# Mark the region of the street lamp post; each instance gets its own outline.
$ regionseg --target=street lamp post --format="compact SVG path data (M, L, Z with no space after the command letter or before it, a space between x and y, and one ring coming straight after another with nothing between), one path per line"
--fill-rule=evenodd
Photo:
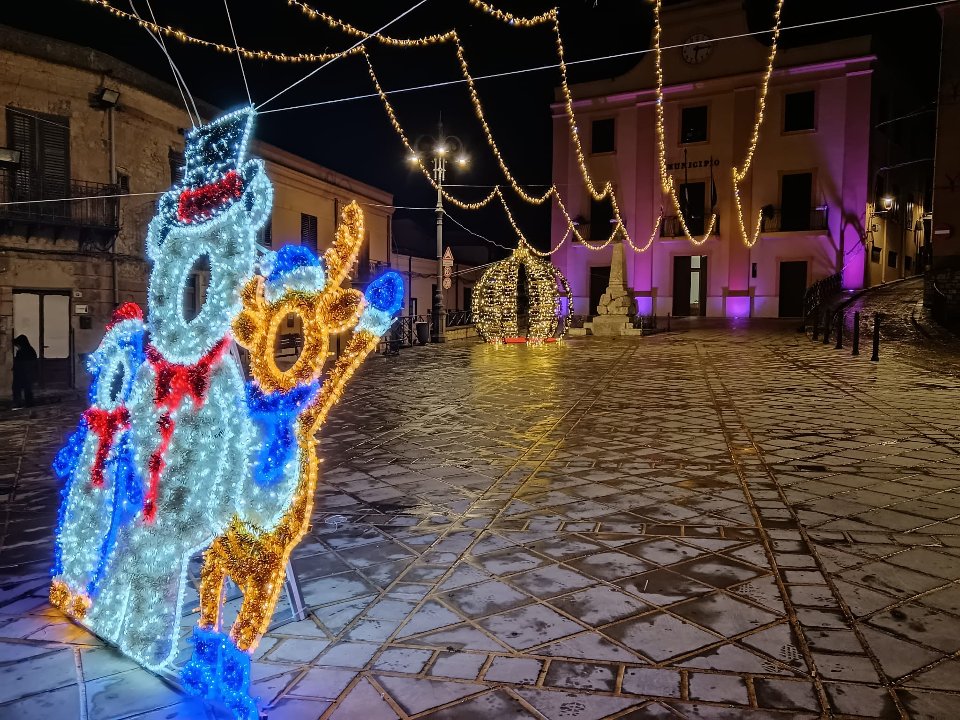
M435 343L445 343L446 320L443 299L443 219L444 215L443 200L443 186L448 158L456 154L456 163L463 168L468 163L462 142L456 136L444 135L442 122L438 122L438 133L437 137L421 136L413 146L418 149L411 157L411 163L420 164L420 149L432 157L433 164L432 173L437 190L436 213L436 246L437 268L435 291L433 299L433 307L434 319L431 330L431 341Z

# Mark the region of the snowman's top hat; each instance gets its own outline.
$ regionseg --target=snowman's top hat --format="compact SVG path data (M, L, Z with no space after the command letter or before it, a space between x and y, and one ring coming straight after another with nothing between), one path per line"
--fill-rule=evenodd
M207 124L194 128L187 133L184 157L183 180L161 199L161 211L171 222L181 225L196 225L212 219L241 200L254 175L262 170L262 165L255 161L245 161L256 112L249 106L229 113Z

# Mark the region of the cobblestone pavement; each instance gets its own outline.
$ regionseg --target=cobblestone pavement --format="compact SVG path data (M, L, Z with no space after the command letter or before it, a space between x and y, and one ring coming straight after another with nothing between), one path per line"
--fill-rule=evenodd
M892 356L876 364L811 342L790 324L753 324L623 340L584 339L542 348L459 345L423 348L369 361L323 433L323 481L313 530L294 555L310 616L270 631L256 653L253 688L269 718L547 720L867 717L960 718L960 421L955 380L935 369L925 376ZM0 416L0 489L3 523L0 592L0 718L212 718L221 712L192 702L71 624L44 601L58 491L48 463L75 421L77 408L61 407Z

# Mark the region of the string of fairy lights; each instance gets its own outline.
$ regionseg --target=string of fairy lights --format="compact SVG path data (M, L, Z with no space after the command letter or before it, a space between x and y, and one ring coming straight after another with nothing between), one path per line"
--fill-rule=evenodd
M506 183L517 197L528 204L539 205L554 199L568 227L562 239L550 251L540 251L532 246L516 222L499 184L480 200L470 201L454 195L445 187L438 187L427 167L418 159L416 165L430 185L442 193L444 200L463 210L479 210L498 200L518 241L543 258L554 254L571 238L590 251L602 251L620 236L633 251L640 253L649 250L658 234L665 210L661 207L650 235L643 244L635 243L624 223L613 185L610 181L598 182L591 175L581 140L573 103L559 21L559 10L555 7L537 15L521 16L500 9L485 0L468 0L469 4L494 19L514 28L536 28L548 24L554 32L563 105L575 161L587 194L596 202L609 201L613 212L612 231L605 240L594 244L584 236L563 202L557 186L553 183L541 194L533 194L517 181L502 153L490 127L461 41L456 29L410 38L402 38L368 32L328 13L315 9L302 0L287 0L289 6L297 8L308 18L324 22L328 27L363 41L371 40L388 47L413 48L450 43L454 45L462 80L466 84L474 111ZM388 97L393 91L386 91L379 81L367 48L360 42L342 51L292 54L225 44L192 36L179 28L150 21L116 7L108 0L82 0L139 25L153 33L247 59L291 63L324 63L347 56L362 56L367 64L370 77L390 123L411 155L413 148ZM740 187L747 177L758 148L768 91L776 56L784 0L777 0L770 50L760 84L753 129L742 164L732 168L732 190L740 238L747 247L752 247L759 239L761 224L759 210L754 228L748 229L744 216ZM654 45L653 49L626 53L631 55L654 52L656 73L656 125L659 174L663 193L676 212L679 226L687 240L696 245L703 245L714 231L717 215L712 213L702 237L694 237L690 232L674 181L667 168L665 130L660 12L662 0L654 0ZM942 4L943 0L791 26L798 28ZM730 39L763 33L752 32L730 36Z

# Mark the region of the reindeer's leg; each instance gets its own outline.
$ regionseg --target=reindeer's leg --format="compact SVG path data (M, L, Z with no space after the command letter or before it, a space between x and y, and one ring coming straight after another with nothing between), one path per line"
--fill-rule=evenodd
M253 651L266 631L283 588L285 571L285 554L278 554L261 546L261 555L256 562L263 568L253 572L242 580L243 601L237 617L229 634L239 649L248 652ZM260 539L268 543L273 539L269 534Z
M203 628L218 628L221 620L222 600L222 592L225 579L230 574L229 555L225 547L226 540L223 535L214 540L210 547L204 554L204 562L201 572L199 590L200 613L199 626Z

